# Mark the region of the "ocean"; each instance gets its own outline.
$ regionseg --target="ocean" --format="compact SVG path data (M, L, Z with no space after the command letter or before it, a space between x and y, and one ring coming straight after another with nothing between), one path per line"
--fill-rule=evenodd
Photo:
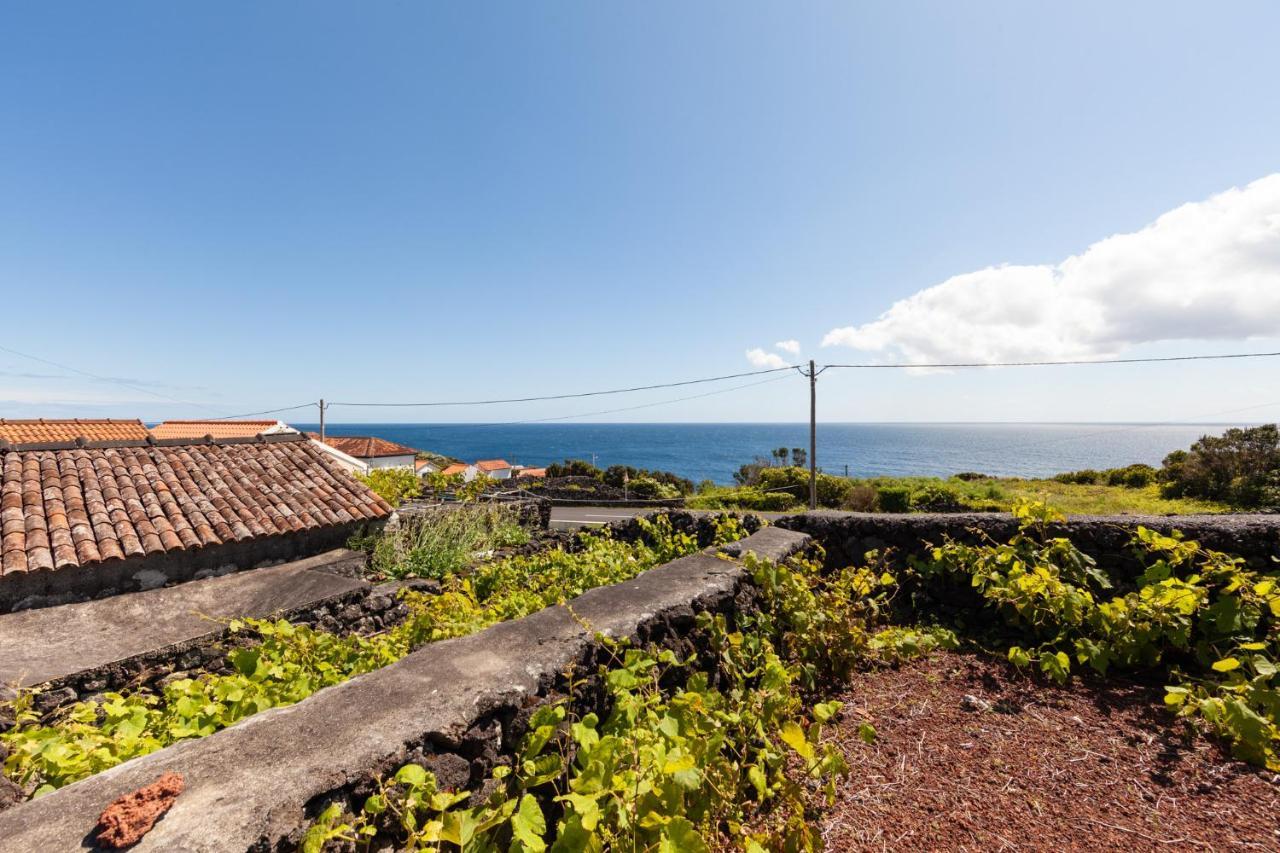
M946 476L968 470L1000 476L1043 477L1070 470L1115 467L1141 462L1157 466L1168 452L1186 447L1202 435L1220 433L1232 424L1031 424L1017 423L948 424L820 423L817 430L819 467L829 473L856 476ZM537 466L569 458L593 459L601 468L616 464L671 471L690 479L730 483L737 467L778 447L809 447L807 423L626 424L397 424L328 424L326 430L332 435L375 435L391 441L465 460L502 458L514 464ZM317 425L297 424L300 429L317 430Z

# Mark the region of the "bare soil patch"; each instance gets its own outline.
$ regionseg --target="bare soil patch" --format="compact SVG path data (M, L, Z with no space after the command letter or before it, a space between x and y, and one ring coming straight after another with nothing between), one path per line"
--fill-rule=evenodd
M939 653L896 669L871 672L855 678L845 694L842 721L828 735L843 748L853 772L822 819L828 850L1228 850L1280 850L1280 777L1231 759L1214 741L1193 734L1163 709L1161 688L1119 678L1054 687L1019 676L1003 661L973 654ZM876 743L868 745L858 736L859 725L867 721L876 728Z

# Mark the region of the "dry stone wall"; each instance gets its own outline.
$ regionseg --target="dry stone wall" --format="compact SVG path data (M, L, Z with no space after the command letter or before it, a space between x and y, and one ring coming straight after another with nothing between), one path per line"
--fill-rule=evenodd
M1080 548L1116 574L1119 580L1139 574L1143 569L1131 553L1128 545L1138 525L1166 533L1178 530L1207 547L1247 558L1253 568L1274 570L1274 559L1280 559L1280 514L1255 514L1247 515L1153 516L1073 516L1063 523L1048 525L1049 536L1067 536ZM899 559L925 554L930 544L940 544L946 536L972 544L986 537L1005 542L1017 531L1017 523L1009 514L908 514L900 515L822 511L786 517L774 522L777 526L811 535L825 548L829 565L861 564L867 551L893 549Z

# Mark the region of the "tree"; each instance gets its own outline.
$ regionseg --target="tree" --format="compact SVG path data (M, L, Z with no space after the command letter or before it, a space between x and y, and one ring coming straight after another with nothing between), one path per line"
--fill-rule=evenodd
M789 449L785 447L780 447L771 451L771 454L775 462L781 467L787 467L788 463Z
M567 459L562 463L553 463L547 466L547 477L552 478L578 476L591 477L597 479L602 479L604 474L598 467L587 461L579 459Z
M806 467L807 463L807 452L803 447L791 448L791 457L794 466L802 468Z
M1280 431L1275 423L1258 427L1229 429L1221 436L1203 436L1186 451L1175 451L1164 458L1159 476L1163 493L1169 497L1187 496L1222 501L1241 508L1280 505Z

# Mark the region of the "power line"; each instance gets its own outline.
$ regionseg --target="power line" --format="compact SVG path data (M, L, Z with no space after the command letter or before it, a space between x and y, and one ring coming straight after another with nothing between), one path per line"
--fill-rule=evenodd
M226 420L253 417L263 415L282 413L317 406L317 402L309 402L294 406L270 410L221 416L210 419L213 420Z
M823 366L820 372L833 368L864 369L896 369L919 368L948 369L971 368L1017 367L1126 364L1257 358L1280 357L1280 352L1266 352L1156 357L1122 358L1110 359L1001 362L912 363L870 363L828 364Z
M66 371L84 376L98 381L111 383L173 402L213 411L213 407L177 398L116 378L103 376L86 371L37 356L15 350L1 345L0 350L15 355L41 363Z
M796 369L796 365L787 365L782 367L689 380L617 389L518 398L458 401L435 401L415 403L387 402L332 402L327 405L337 405L363 407L432 407L488 405L557 400L610 395L693 385L774 373Z
M780 381L790 378L789 376L780 376L765 380L738 385L714 391L663 400L627 407L561 416L505 422L493 422L467 425L473 427L492 427L511 426L569 420L577 418L604 415L637 410L719 395Z

